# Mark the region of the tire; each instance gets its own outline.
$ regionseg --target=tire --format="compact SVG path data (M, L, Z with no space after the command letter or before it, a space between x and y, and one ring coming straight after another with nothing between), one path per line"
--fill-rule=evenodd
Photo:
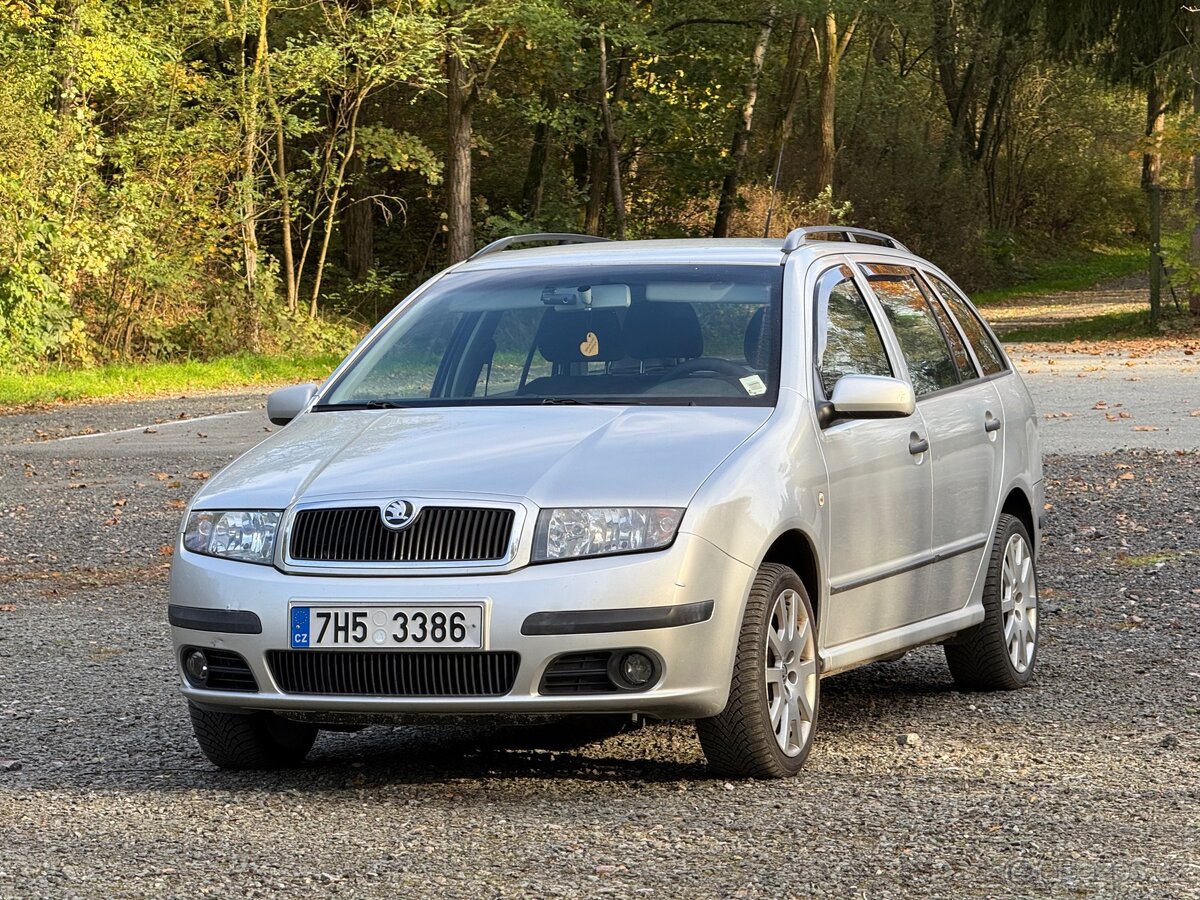
M1013 690L1025 686L1032 676L1036 659L1039 633L1038 622L1036 575L1031 539L1023 523L1014 516L1002 514L999 519L988 565L988 572L983 592L984 620L945 645L946 659L956 686L963 691Z
M193 731L202 752L211 762L223 769L273 769L289 767L301 763L310 751L319 730L316 726L288 720L269 712L242 714L218 712L189 704Z
M713 774L741 778L776 778L793 776L801 769L810 750L819 715L820 681L817 669L815 615L803 584L791 568L769 563L760 568L749 593L740 632L727 705L719 715L696 721L697 734ZM779 637L790 620L793 638ZM779 673L767 683L770 671Z

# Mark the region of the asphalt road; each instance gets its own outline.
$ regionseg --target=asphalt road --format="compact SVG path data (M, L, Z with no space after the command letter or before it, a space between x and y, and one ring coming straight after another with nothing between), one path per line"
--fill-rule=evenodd
M1043 645L1035 684L1012 694L971 695L954 692L939 649L930 648L824 681L820 734L804 775L790 782L727 782L709 777L692 731L686 723L648 727L576 749L556 749L557 734L454 721L427 728L374 728L355 735L323 734L304 769L269 775L220 773L198 755L176 687L165 616L168 551L183 503L205 477L268 433L260 396L243 395L66 408L0 418L0 760L16 760L20 769L0 772L0 897L318 896L686 896L691 897L924 896L1200 897L1200 531L1196 518L1200 463L1195 364L1179 359L1148 364L1017 355L1043 413L1051 520L1041 560ZM898 746L897 735L919 734L919 746Z

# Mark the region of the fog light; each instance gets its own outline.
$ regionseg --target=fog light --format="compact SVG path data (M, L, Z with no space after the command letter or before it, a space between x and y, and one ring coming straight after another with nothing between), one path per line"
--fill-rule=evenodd
M190 680L200 685L204 685L207 681L209 670L205 655L201 650L193 650L187 656L185 660L185 670Z
M634 651L626 654L622 658L620 664L620 671L623 678L628 684L634 687L640 687L646 685L655 674L655 666L653 660L644 653Z

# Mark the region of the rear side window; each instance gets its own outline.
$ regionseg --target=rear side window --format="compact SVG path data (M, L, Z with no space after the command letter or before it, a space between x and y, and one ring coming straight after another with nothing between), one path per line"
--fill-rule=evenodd
M816 353L820 378L826 397L831 396L836 382L845 375L854 374L889 376L893 374L879 331L867 307L865 299L853 281L853 271L845 265L823 272L817 287L817 340Z
M869 283L884 309L906 360L915 395L919 396L957 385L959 381L959 373L943 332L912 268L888 264L868 263L862 265Z
M929 273L929 278L957 320L973 349L985 376L997 374L1007 369L1001 353L985 330L978 315L962 295L945 281Z
M965 382L977 378L978 374L967 350L963 339L954 324L949 314L935 296L930 296L930 304L949 344L954 361L961 381Z

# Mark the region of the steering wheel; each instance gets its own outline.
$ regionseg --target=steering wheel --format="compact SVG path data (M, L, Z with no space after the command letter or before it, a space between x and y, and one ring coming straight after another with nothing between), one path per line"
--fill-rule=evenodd
M664 375L658 383L662 383L687 377L700 372L708 372L735 377L741 377L753 372L747 367L722 358L708 357L699 357L679 364Z

